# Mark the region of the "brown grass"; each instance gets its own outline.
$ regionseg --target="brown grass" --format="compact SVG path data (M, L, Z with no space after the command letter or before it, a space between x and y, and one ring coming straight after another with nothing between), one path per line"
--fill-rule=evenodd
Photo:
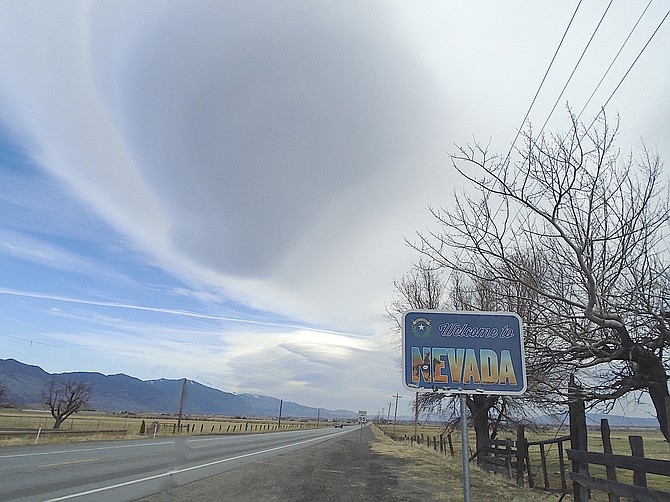
M642 436L644 445L645 457L664 460L670 459L670 446L664 438L660 431L655 429L645 428L641 429L612 429L611 438L613 453L627 456L631 455L628 437L632 435ZM557 488L561 486L559 462L558 445L546 446L547 469L550 488ZM539 446L531 446L529 450L530 461L533 471L536 486L544 486L540 451ZM570 434L564 427L562 430L548 429L535 432L526 430L526 438L530 441L544 440ZM419 425L417 432L419 436L423 434L424 439L429 436L432 444L434 436L438 438L445 430L444 426L434 425ZM668 478L660 475L647 474L647 482L649 487L657 490L668 491ZM603 451L602 441L600 431L595 429L589 429L589 435L588 439L589 451L599 452ZM395 431L395 438L414 435L414 424L396 424ZM617 469L617 478L619 482L633 484L633 471L622 469ZM452 433L456 462L460 467L461 449L460 432ZM591 464L589 468L591 476L606 478L605 467ZM592 491L592 501L608 501L607 493ZM475 442L474 432L469 430L469 448L473 450ZM393 433L393 424L379 426L390 435ZM509 433L500 435L501 439L515 439L515 433ZM572 467L564 451L564 459L568 470ZM572 484L566 474L569 490ZM568 449L571 443L567 442L563 446Z
M416 487L418 491L431 494L430 500L454 502L463 501L463 487L462 464L460 453L456 456L444 455L422 445L411 445L402 441L394 441L382 433L377 427L372 426L377 440L370 445L377 454L388 455L410 461L411 465L395 474ZM493 500L497 502L550 501L557 501L559 496L519 487L502 476L492 474L470 464L471 499L475 501L482 500Z
M53 425L53 420L48 412L38 411L0 410L0 431L10 429L30 429L32 432L19 436L4 436L0 433L0 447L34 444L38 429L42 429L44 433L39 436L39 444L118 439L130 439L138 437L146 437L139 434L143 419L147 433L152 422L159 422L161 426L156 435L160 437L171 436L177 422L177 418L162 415L150 416L119 415L91 412L81 412L68 418L61 426L61 434L48 434ZM207 418L188 417L182 420L183 427L188 426L188 434L185 428L180 435L215 434L266 433L277 429L278 425L277 420L265 419L218 417ZM290 430L332 426L328 421L308 422L282 418L281 430ZM109 433L103 431L119 431L126 430L127 434Z

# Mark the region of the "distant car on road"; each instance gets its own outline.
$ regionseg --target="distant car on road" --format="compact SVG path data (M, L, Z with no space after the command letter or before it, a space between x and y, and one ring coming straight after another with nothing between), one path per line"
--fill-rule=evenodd
M343 428L343 426L342 422L338 421L336 423L335 421L334 427L337 428Z

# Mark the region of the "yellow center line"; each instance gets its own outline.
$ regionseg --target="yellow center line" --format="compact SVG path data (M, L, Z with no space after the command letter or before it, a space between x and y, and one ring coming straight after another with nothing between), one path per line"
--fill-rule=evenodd
M91 459L87 459L72 461L54 463L50 464L46 464L40 465L40 468L50 468L62 466L69 465L84 463L96 462L100 460L99 458L93 458Z

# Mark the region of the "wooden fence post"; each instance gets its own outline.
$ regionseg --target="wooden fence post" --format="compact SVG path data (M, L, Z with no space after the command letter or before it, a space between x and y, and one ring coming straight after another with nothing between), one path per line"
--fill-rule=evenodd
M631 449L632 456L636 457L640 457L644 458L644 454L643 439L641 436L629 436L629 442ZM633 470L633 477L634 485L647 488L646 472L643 470Z
M611 439L611 433L608 421L607 419L601 419L601 435L603 446L603 452L606 454L613 454ZM617 480L616 468L607 464L606 469L607 480L616 482ZM620 497L612 493L608 493L608 498L609 502L620 502Z
M559 462L559 468L561 480L561 488L565 494L567 491L567 486L566 473L564 455L563 442L559 440L558 444Z
M520 424L517 427L517 441L516 439L517 446L516 481L518 486L524 486L524 466L525 460L527 456L527 446L525 436L525 431L524 426Z
M544 487L547 488L549 487L549 483L547 465L545 446L544 443L540 443L541 465L542 465L543 477Z

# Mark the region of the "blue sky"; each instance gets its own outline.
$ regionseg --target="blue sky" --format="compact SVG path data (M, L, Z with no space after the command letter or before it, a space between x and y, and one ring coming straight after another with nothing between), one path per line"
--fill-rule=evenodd
M463 187L449 165L448 152L475 137L490 144L491 150L506 153L578 2L341 2L324 4L259 2L42 2L8 1L0 10L0 357L17 359L53 372L81 370L129 374L143 379L188 377L227 391L265 394L314 406L379 412L397 391L406 397L384 309L393 299L392 284L418 259L404 242L432 224L427 205L449 205L450 193ZM566 128L565 103L579 112L648 2L614 2L563 96L558 96L608 3L597 0L581 7L529 118L538 128L558 101L547 129ZM670 156L669 25L665 22L607 106L609 117L621 116L620 145L623 153L636 152L641 140L666 159ZM667 4L653 1L621 55L586 108L584 118L597 113L667 12Z

